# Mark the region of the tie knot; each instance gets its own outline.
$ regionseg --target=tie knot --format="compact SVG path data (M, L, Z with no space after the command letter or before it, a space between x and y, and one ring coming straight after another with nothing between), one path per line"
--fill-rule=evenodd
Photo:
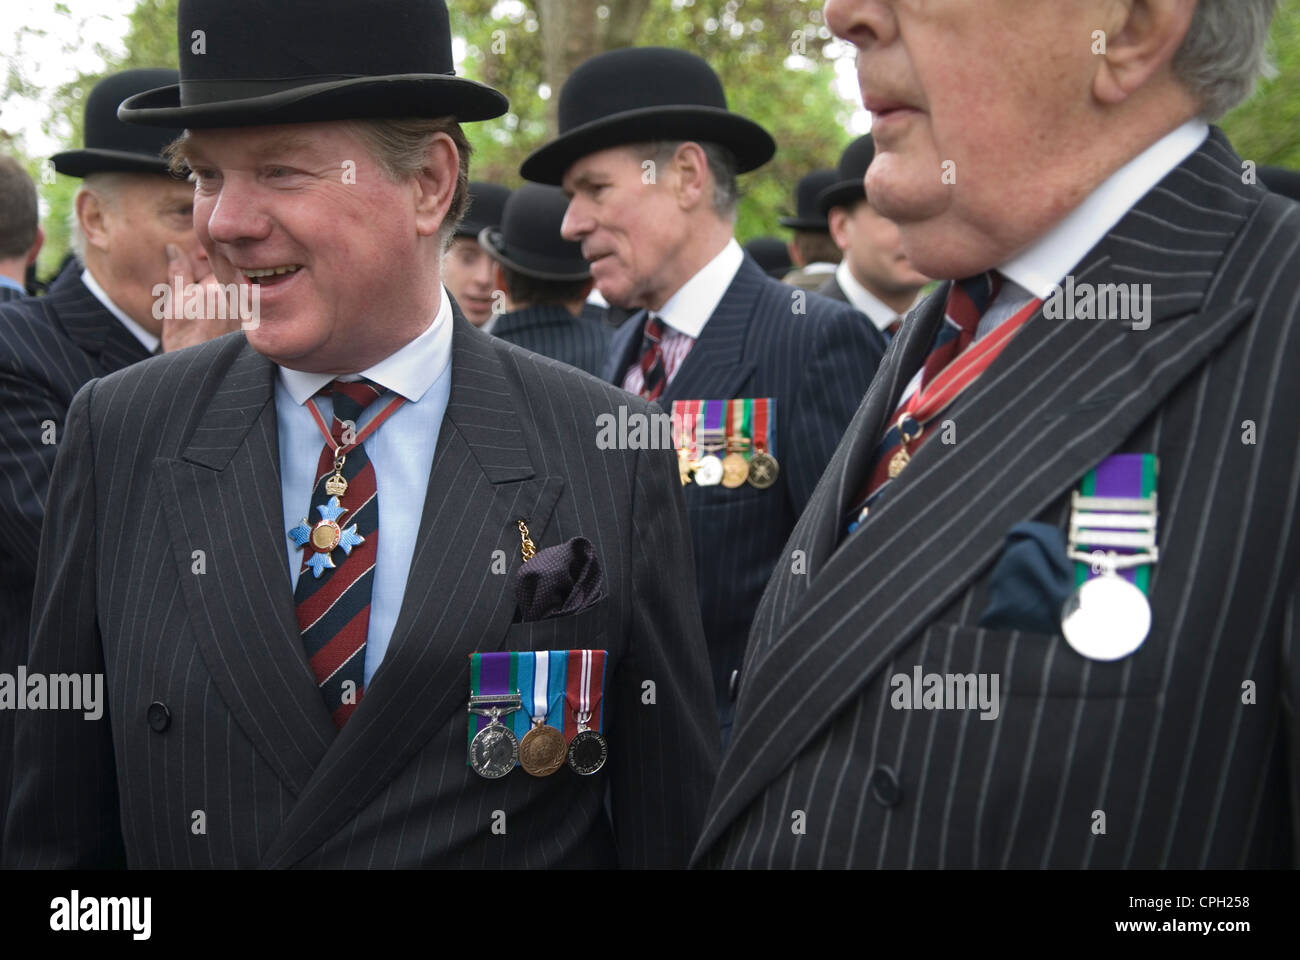
M333 400L333 416L336 434L342 421L350 421L355 425L367 407L382 394L381 388L367 380L345 381L336 379L330 382L321 392L329 394Z
M644 337L653 343L659 343L664 335L666 328L662 318L654 314L650 314L647 319L644 329Z
M1001 275L994 271L988 271L957 281L953 286L949 296L948 307L948 315L965 330L974 331L980 319L1000 291L1002 280Z

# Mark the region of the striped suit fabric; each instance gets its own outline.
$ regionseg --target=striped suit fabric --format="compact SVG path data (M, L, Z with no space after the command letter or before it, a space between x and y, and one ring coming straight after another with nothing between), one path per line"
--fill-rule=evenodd
M0 285L0 304L24 298L25 294L24 292L5 285Z
M80 279L81 269L64 270L45 297L14 300L0 308L0 672L14 674L26 644L46 493L55 456L66 427L68 406L81 385L150 356L140 342L93 296ZM0 784L6 793L10 777L13 712L0 710ZM0 834L4 814L0 809Z
M585 371L598 376L613 332L603 321L599 308L586 304L581 316L575 318L565 307L554 304L540 304L502 314L492 331L495 336L526 349Z
M775 484L767 489L687 486L685 491L696 564L696 583L711 659L720 725L726 731L734 708L729 693L731 675L740 665L754 610L774 567L800 563L782 548L870 382L885 347L879 333L856 312L769 278L747 254L735 278L657 403L669 412L675 399L776 398L775 454L781 467ZM639 356L646 317L644 311L618 330L612 343L603 378L619 385Z
M1241 181L1242 162L1218 130L1132 209L1072 272L1077 283L1150 283L1150 329L1115 320L1032 318L951 411L956 442L926 444L860 530L841 544L843 516L867 469L876 440L941 323L947 284L917 309L896 341L788 545L808 552L808 576L778 570L762 599L747 652L731 749L724 759L695 861L725 867L1258 867L1296 864L1300 679L1296 659L1300 605L1300 462L1294 416L1300 400L1300 207ZM1136 654L1115 662L1086 661L1057 634L985 628L979 622L1008 530L1024 520L1066 528L1071 490L1104 458L1119 451L1159 456L1159 555L1150 584L1152 631ZM895 676L926 673L998 675L1002 704L995 720L961 709L911 710L892 698ZM800 811L805 833L791 831L793 811Z
M33 671L104 672L108 712L98 724L65 712L22 713L15 738L16 770L5 855L9 865L172 867L578 867L683 865L698 833L718 754L701 623L689 596L692 567L684 506L672 451L598 450L596 417L624 405L647 416L656 410L588 376L483 334L454 309L450 400L438 441L403 605L386 654L344 730L336 731L308 666L298 632L283 543L273 365L236 333L96 381L77 395L55 471L39 567L29 665ZM602 772L585 778L565 769L541 779L517 770L499 780L483 780L467 766L467 702L472 651L608 649L604 713L610 758ZM521 564L520 519L539 550L582 536L591 542L605 574L606 596L574 614L515 624L514 578ZM154 700L171 711L161 733L145 720ZM206 833L192 831L195 810L205 811Z

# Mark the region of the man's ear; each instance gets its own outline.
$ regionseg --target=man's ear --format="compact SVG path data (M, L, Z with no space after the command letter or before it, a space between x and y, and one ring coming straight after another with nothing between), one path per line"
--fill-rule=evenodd
M446 133L437 133L429 146L425 164L413 179L417 235L431 237L437 235L450 209L454 197L459 170L459 155L456 145Z
M793 239L787 242L787 251L790 258L795 267L802 269L806 264L804 260L802 252Z
M1130 97L1153 77L1172 63L1188 32L1196 9L1196 0L1122 0L1112 6L1113 13L1109 29L1100 30L1101 37L1094 34L1091 40L1097 63L1092 92L1102 104L1115 105Z
M108 250L108 230L106 222L106 199L91 190L80 190L76 196L75 201L76 215L87 244L101 250Z
M32 245L29 249L26 256L25 264L29 266L36 261L46 239L44 231L42 227L38 225L35 238Z
M838 206L829 210L828 219L831 236L841 253L847 253L851 243L851 236L848 228L849 212L847 208Z
M672 182L679 208L685 211L693 210L702 203L711 203L712 177L708 169L707 157L702 148L696 143L690 141L680 144L673 157L672 163L674 175Z

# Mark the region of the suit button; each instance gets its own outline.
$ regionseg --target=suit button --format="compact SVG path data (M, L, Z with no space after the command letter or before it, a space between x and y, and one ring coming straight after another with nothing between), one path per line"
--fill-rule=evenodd
M901 787L893 770L886 766L880 766L873 772L870 783L872 795L876 801L885 807L892 807L898 804L902 798Z
M148 707L147 716L148 723L152 730L158 733L162 733L169 728L171 720L170 712L166 705L160 701L155 701Z
M730 702L735 702L737 698L740 678L740 669L733 669L729 679L728 694Z

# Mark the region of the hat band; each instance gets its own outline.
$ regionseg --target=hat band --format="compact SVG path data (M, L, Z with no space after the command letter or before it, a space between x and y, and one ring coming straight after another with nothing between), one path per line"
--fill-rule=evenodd
M269 79L193 79L180 81L180 104L185 107L199 106L236 100L251 99L291 91L297 88L342 81L372 79L379 80L385 78L363 74L321 74ZM452 76L452 74L435 74L439 76Z

